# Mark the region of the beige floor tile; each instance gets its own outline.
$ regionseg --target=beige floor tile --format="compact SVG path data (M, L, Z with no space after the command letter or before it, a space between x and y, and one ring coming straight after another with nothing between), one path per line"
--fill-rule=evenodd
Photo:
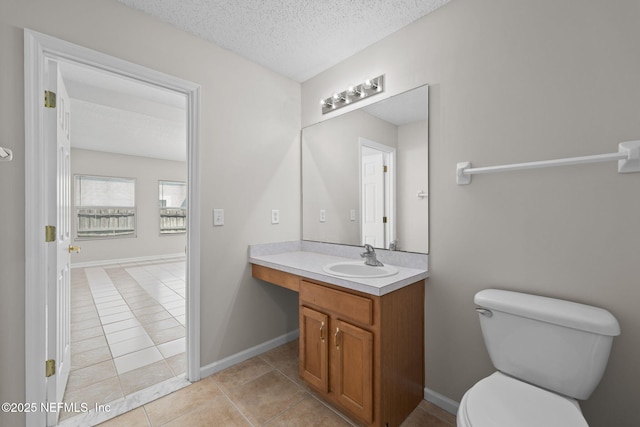
M168 341L168 342L157 345L158 350L159 350L165 359L173 356L178 354L185 353L186 349L186 338L185 337L172 341Z
M81 314L93 312L91 313L97 313L96 308L94 304L88 304L83 306L78 307L74 307L72 311L75 314Z
M158 312L140 316L137 317L140 323L144 325L157 322L163 320L171 318L172 316L168 311L164 310Z
M108 379L101 381L81 389L73 391L68 390L65 394L64 398L64 402L71 402L79 404L86 404L88 408L94 408L96 404L105 404L124 397L119 381L118 377L113 377ZM76 415L72 413L71 415Z
M286 364L282 363L278 364L278 371L284 375L291 380L302 386L306 389L308 387L304 381L300 378L299 371L299 361L294 361Z
M423 399L420 403L419 407L423 409L429 413L454 426L456 425L456 416L448 412L434 404Z
M225 396L220 396L201 406L195 410L179 417L162 427L209 427L214 426L239 427L252 426L247 421Z
M116 376L116 370L112 360L108 360L90 366L71 371L67 385L67 390L72 391L84 388L102 381Z
M293 381L307 389L309 388L300 377L299 372L298 340L294 340L258 356L278 370Z
M176 327L182 325L172 317L155 322L144 324L144 329L149 333L155 333L164 330ZM163 307L161 311L166 311Z
M151 364L125 373L119 376L122 388L125 395L128 395L173 377L173 373L165 361L162 360Z
M155 303L157 304L147 306L145 307L133 309L132 310L137 317L143 316L163 311L165 310L163 306L160 304Z
M74 297L72 290L71 304L72 310L79 308L91 307L94 308L95 304L93 298L91 294L86 295L83 293Z
M83 352L78 352L74 351L72 346L71 361L71 371L83 368L102 362L112 359L112 355L108 347L109 346L101 346L101 347Z
M157 301L147 294L148 295L142 295L128 298L128 303L132 309L137 309L157 304Z
M148 420L144 409L141 407L128 412L99 425L101 427L150 427L151 425Z
M227 392L232 390L237 387L255 379L273 370L271 366L258 357L256 357L235 365L211 376L211 379L217 383L221 388Z
M96 327L79 330L73 331L71 334L71 342L73 343L87 339L96 337L101 336L104 334L102 327L96 325Z
M153 346L120 356L113 359L116 368L119 375L141 368L160 361L164 360L162 355L156 346Z
M102 347L108 346L106 339L104 335L100 335L94 337L79 341L73 343L72 351L80 353L83 352L95 349ZM72 331L72 335L74 334Z
M73 334L74 332L90 328L98 327L102 326L101 325L100 319L96 317L95 319L87 320L80 322L71 323L71 333Z
M419 406L418 406L401 425L401 427L451 427L456 425L445 421L435 416L424 410Z
M204 379L193 384L145 405L145 409L151 423L155 426L162 425L180 416L196 409L203 404L208 403L213 399L224 395L214 382L208 379Z
M149 335L153 341L157 344L161 344L170 341L185 337L185 328L181 325L175 327L158 331L148 331Z
M294 426L317 427L350 427L351 425L335 413L313 397L310 396L264 425L271 427L289 427Z
M249 420L253 425L261 425L299 402L309 395L296 384L288 379L277 371L271 371L254 380L235 388L229 392L229 397Z
M296 339L260 355L260 357L278 369L281 366L287 365L293 362L297 362L299 357L298 340Z
M148 293L138 286L135 288L124 288L118 286L119 291L123 297L127 300L133 299L148 298L150 297Z
M128 311L110 315L101 316L100 319L103 325L107 325L108 324L125 320L135 318L133 314L129 309Z
M91 310L89 310L82 313L77 313L73 310L72 309L71 316L71 323L77 323L94 320L99 318L97 310L94 308Z
M169 365L175 376L177 376L186 373L186 353L182 353L174 356L168 357L170 358L165 359Z

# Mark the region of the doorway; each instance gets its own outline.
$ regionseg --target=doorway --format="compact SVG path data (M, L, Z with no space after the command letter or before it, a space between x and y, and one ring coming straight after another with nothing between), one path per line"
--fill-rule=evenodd
M396 148L361 137L359 141L360 172L359 177L361 224L360 236L362 245L369 244L376 248L389 249L396 236L396 222L395 218L396 204L395 184L396 176Z
M42 102L46 87L48 74L46 68L49 61L63 62L105 73L111 73L134 82L181 94L186 98L187 132L187 219L189 226L186 233L186 281L185 294L187 302L185 317L187 358L186 378L190 381L197 381L200 377L199 342L199 239L200 229L199 216L198 143L199 87L192 83L42 34L25 29L25 109L26 229L25 314L25 342L26 400L39 404L61 404L61 398L50 391L50 383L58 379L53 369L44 376L43 361L51 359L56 352L55 341L51 338L57 331L47 314L54 305L56 284L48 273L57 259L51 248L52 244L48 235L43 237L43 230L51 224L52 213L57 209L48 191L51 180L55 181L59 170L54 156L47 155L46 144L47 137L46 112ZM40 426L53 423L46 412L27 413L26 420L28 426ZM112 412L107 418L118 414ZM127 410L126 405L118 410Z

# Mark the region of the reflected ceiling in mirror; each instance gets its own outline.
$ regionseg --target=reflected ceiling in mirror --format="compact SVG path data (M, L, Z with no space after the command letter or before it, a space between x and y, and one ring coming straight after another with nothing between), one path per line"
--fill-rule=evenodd
M378 248L424 253L428 252L428 121L428 86L420 87L305 128L302 132L302 239L307 240L360 246L368 243Z

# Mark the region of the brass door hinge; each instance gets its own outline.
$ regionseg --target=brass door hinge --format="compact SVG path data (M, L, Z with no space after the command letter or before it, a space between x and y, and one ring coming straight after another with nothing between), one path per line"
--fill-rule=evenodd
M387 223L387 218L385 215L383 218L383 223Z
M56 364L54 359L50 359L45 362L45 375L46 377L50 377L54 375L56 371Z
M45 226L45 242L54 242L56 239L56 227L54 226Z
M56 93L51 91L45 91L44 96L44 104L45 108L56 108Z
M386 172L384 173L388 172L388 167L389 166L385 165L383 167L383 172Z

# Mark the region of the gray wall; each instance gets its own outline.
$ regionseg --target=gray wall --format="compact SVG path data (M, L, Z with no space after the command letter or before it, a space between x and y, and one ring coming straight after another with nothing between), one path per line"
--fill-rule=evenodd
M200 153L202 225L201 240L201 363L205 365L297 329L297 296L292 292L252 279L247 260L248 244L300 239L300 85L214 45L187 34L112 0L87 1L79 0L26 0L0 2L0 131L1 144L14 151L14 161L0 165L0 217L6 225L0 240L1 297L0 302L0 360L5 368L0 375L0 401L23 402L25 396L24 329L24 235L24 129L23 28L29 28L191 81L201 85L201 142ZM24 424L24 415L1 413L1 426L19 426ZM212 228L213 207L225 209L226 226ZM271 208L281 210L280 225L270 225Z
M405 250L424 253L428 253L428 198L418 198L417 193L421 190L426 193L428 192L428 147L426 143L428 132L428 121L422 121L398 126L397 175L397 238L400 250Z
M426 386L457 401L473 383L492 372L474 309L473 295L481 289L493 287L543 294L608 308L620 321L623 334L615 340L605 377L590 399L581 405L591 427L640 426L637 398L640 394L640 327L638 263L640 259L640 174L617 174L616 162L478 176L467 187L455 184L455 163L468 160L479 166L615 152L620 141L640 139L640 58L637 48L640 37L640 3L636 0L605 2L598 0L452 0L449 4L303 84L303 126L322 120L317 100L366 77L386 73L386 97L428 82L430 99L429 139L430 143L430 276L426 289L425 348Z
M159 235L158 180L179 181L187 182L187 163L183 162L109 153L80 149L71 149L71 163L72 175L79 174L131 178L136 178L136 237L84 240L76 240L73 244L82 247L81 253L72 254L72 264L95 261L112 260L163 255L184 254L186 242L185 234L169 235ZM72 235L75 236L76 228L75 216L72 220Z

